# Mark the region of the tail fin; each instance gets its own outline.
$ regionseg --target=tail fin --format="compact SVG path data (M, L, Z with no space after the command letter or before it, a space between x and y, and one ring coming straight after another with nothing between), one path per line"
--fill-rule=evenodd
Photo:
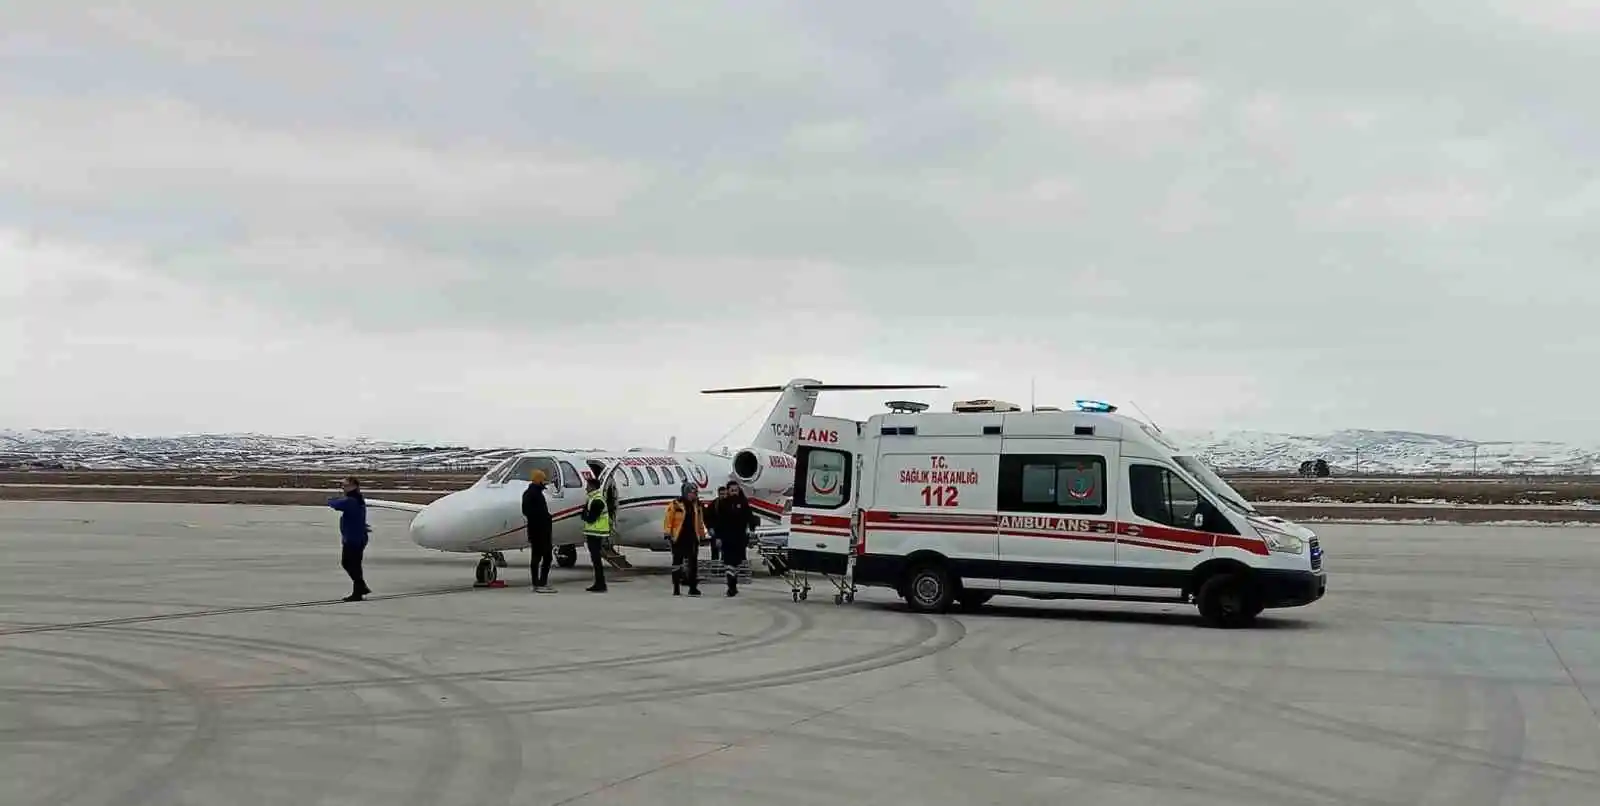
M704 390L702 394L727 394L782 393L756 438L749 447L789 454L795 453L795 439L799 417L813 413L819 393L825 391L875 391L921 389L944 389L943 385L903 384L825 384L812 379L795 379L781 386L744 387Z

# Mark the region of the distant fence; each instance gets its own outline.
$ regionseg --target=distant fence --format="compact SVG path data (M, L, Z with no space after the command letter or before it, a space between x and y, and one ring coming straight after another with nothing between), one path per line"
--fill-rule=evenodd
M1426 471L1398 472L1377 470L1359 473L1334 471L1325 477L1308 476L1289 470L1236 469L1216 467L1217 474L1228 479L1279 479L1292 478L1310 481L1380 481L1386 479L1406 479L1467 482L1474 481L1487 482L1500 481L1524 483L1583 483L1600 481L1600 474L1586 471L1562 472L1531 472L1527 473Z

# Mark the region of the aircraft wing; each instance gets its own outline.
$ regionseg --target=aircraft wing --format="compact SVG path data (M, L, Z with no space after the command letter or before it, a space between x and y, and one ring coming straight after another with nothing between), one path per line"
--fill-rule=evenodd
M404 511L415 513L422 512L426 505L417 503L382 500L368 498L365 503L369 508L388 509Z

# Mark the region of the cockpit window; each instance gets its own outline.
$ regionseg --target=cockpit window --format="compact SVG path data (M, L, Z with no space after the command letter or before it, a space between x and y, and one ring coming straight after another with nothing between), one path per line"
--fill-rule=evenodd
M500 483L509 469L516 461L514 457L502 461L488 470L480 480L479 482L493 484Z
M519 457L497 469L498 475L491 479L491 483L498 484L529 481L532 471L536 469L543 470L547 478L547 483L556 483L561 477L558 465L554 459L544 456Z

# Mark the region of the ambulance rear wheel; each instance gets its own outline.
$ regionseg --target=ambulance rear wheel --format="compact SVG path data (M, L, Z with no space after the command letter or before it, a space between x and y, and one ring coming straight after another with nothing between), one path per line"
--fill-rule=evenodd
M954 600L955 581L942 563L923 563L913 568L907 576L903 591L903 596L912 610L924 613L942 613L947 611Z
M556 563L559 568L569 568L574 567L577 563L578 558L577 547L572 545L565 545L558 548L556 554Z

